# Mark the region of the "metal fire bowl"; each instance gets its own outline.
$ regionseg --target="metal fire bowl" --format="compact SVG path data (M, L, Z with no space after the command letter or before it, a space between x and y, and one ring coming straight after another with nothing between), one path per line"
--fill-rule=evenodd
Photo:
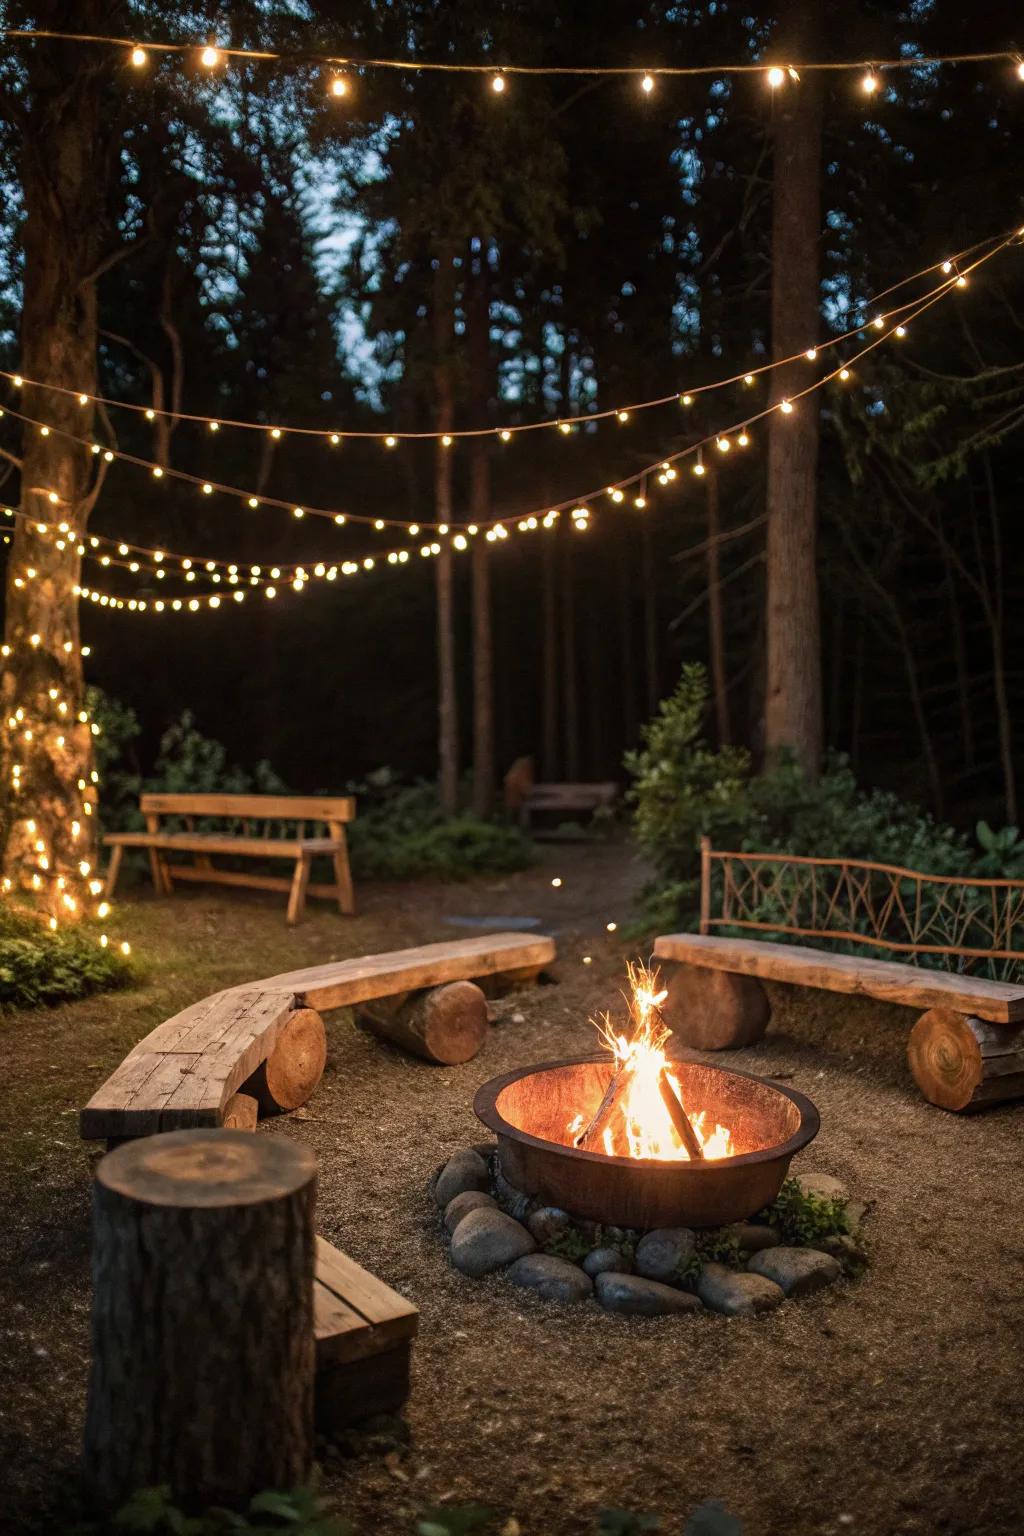
M704 1109L709 1123L729 1126L737 1155L701 1162L637 1159L575 1149L559 1139L574 1116L582 1112L585 1122L596 1112L614 1069L608 1057L558 1061L522 1068L489 1081L478 1090L473 1104L476 1115L497 1136L499 1164L504 1177L516 1188L582 1218L639 1229L673 1226L713 1226L750 1217L776 1198L793 1156L813 1139L821 1125L818 1110L805 1095L748 1074L695 1062L673 1061L686 1107Z

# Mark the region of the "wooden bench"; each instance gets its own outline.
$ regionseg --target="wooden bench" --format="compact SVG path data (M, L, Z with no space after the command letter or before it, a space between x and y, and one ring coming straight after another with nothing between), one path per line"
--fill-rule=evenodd
M326 1039L321 1012L475 978L521 982L553 961L556 947L549 937L500 933L327 963L231 988L197 1002L165 1022L140 1041L80 1112L80 1136L113 1142L169 1130L226 1125L251 1129L261 1112L295 1109L305 1102L321 1077L326 1058Z
M142 794L139 805L146 822L146 832L110 833L102 841L113 850L106 880L106 895L114 893L125 848L147 848L154 888L158 895L171 895L176 879L288 892L287 920L291 925L301 920L308 895L335 899L342 914L354 913L354 899L344 825L355 817L355 801L350 797L302 797L265 795L175 794ZM226 869L212 864L213 855L289 861L294 865L291 878ZM332 883L311 882L311 868L314 857L330 858L335 876ZM224 820L241 825L241 831L196 831L196 820ZM297 824L295 835L271 837L273 823ZM162 817L183 820L185 831L169 831L160 825ZM306 836L306 822L327 827L326 836ZM171 853L192 854L193 864L169 862ZM262 835L250 835L253 822L262 826Z
M314 1327L316 1346L316 1419L319 1432L329 1434L373 1415L398 1411L409 1394L412 1347L418 1324L418 1308L319 1236L316 1241L314 1288Z
M602 809L612 809L618 797L619 787L613 782L587 782L539 783L535 782L533 758L525 757L516 760L505 776L504 791L506 810L518 815L522 828L530 830L534 814L546 812L593 813Z
M771 1011L760 983L761 979L865 996L926 1010L913 1029L907 1051L911 1069L924 1097L943 1108L965 1110L1023 1095L1024 1086L1024 987L937 971L926 971L911 965L763 941L688 934L659 936L654 945L654 957L717 973L719 979L706 986L679 975L669 976L665 1012L674 1033L683 1043L707 1050L751 1045L763 1035Z

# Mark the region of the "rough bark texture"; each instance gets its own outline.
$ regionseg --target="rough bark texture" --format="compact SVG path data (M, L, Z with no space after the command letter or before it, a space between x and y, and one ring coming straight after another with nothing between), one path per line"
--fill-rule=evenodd
M473 681L473 810L482 817L493 812L495 789L494 653L489 545L482 536L472 542ZM486 241L482 241L468 282L470 391L473 402L473 423L479 427L488 425L488 402L493 386L490 344L490 284ZM470 462L470 512L472 521L482 527L491 519L491 484L490 445L487 438L472 439Z
M819 427L817 402L814 395L797 402L792 414L772 413L769 430L767 513L765 749L770 761L791 750L811 773L818 770L823 748L816 494ZM773 399L780 402L798 393L813 377L809 364L798 355L813 345L820 329L820 280L822 113L821 75L808 74L779 88L773 104L774 168L772 251L772 343L774 359L797 355L798 361L775 371ZM820 0L788 0L781 19L778 47L791 58L820 56Z
M541 561L542 583L542 748L541 757L543 778L549 782L555 781L558 774L558 642L557 638L558 612L556 581L557 536L548 535L542 540Z
M925 1098L932 1104L954 1111L969 1111L1024 1097L1024 1026L995 1024L945 1008L932 1008L916 1022L908 1043L908 1060L914 1077Z
M318 1012L309 1008L296 1010L284 1026L269 1057L263 1061L245 1085L245 1093L255 1099L264 1114L273 1114L298 1108L307 1101L322 1076L326 1060L326 1036L322 1018Z
M720 512L719 475L713 472L705 476L707 503L707 562L709 645L710 667L715 708L717 741L720 746L728 744L731 740L724 619L720 567Z
M360 1013L360 1022L376 1036L434 1064L452 1065L470 1060L479 1051L488 1033L488 1010L483 990L471 981L457 981L396 1001L397 1006L388 1006L387 1000Z
M17 728L0 735L0 820L4 873L16 887L32 891L37 904L62 919L80 913L84 893L80 864L95 866L97 841L91 727L78 719L85 699L76 590L80 577L80 544L103 463L61 432L88 439L93 427L93 404L79 405L77 397L25 386L15 407L50 430L26 424L23 434L20 505L7 566L5 641L0 678L2 719L17 718ZM119 148L107 92L114 63L110 52L53 43L27 50L28 83L20 108L30 116L21 135L24 269L20 366L25 377L91 394L95 392L97 332L95 272L103 253L109 163ZM119 27L125 7L110 0L84 0L76 9L76 27L102 33ZM50 2L37 8L38 26L61 26L67 8Z
M448 814L455 814L458 800L459 758L458 743L459 737L455 654L454 577L451 547L447 539L441 539L441 553L435 558L437 623L439 792L442 808ZM452 426L453 394L451 353L453 293L451 256L445 252L439 260L435 278L435 305L434 324L437 400L437 430L443 433ZM440 524L450 524L452 517L452 454L438 439L435 455L435 519Z
M101 1160L94 1189L92 1364L85 1434L85 1470L94 1493L107 1508L118 1505L135 1489L169 1483L175 1497L193 1508L219 1503L241 1508L261 1488L289 1489L308 1480L312 1468L314 1348L313 1309L315 1159L310 1149L288 1140L222 1130L176 1132L126 1144Z

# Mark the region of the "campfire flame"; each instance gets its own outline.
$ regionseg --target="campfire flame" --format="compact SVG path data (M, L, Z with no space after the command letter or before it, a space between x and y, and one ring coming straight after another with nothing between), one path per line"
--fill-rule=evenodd
M629 995L625 995L631 1026L628 1032L617 1030L608 1014L594 1022L603 1045L613 1056L620 1090L615 1094L614 1112L600 1134L600 1147L607 1155L660 1160L690 1160L690 1154L675 1126L662 1085L665 1079L683 1108L705 1159L716 1159L734 1155L730 1129L719 1124L707 1126L705 1111L690 1112L679 1080L663 1050L671 1032L659 1010L668 993L658 987L659 975L642 964L628 965ZM581 1112L566 1127L571 1145L585 1137L590 1127Z

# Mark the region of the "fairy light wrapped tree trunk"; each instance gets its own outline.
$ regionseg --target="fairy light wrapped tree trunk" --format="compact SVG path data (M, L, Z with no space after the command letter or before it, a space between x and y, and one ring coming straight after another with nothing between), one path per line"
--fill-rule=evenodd
M0 804L4 889L27 892L53 925L95 909L102 895L97 879L96 781L91 726L84 708L84 678L78 614L80 543L104 468L103 458L63 434L89 439L93 425L92 396L96 389L96 281L100 267L111 159L118 152L106 95L114 62L100 52L89 54L73 44L50 43L26 52L26 89L12 109L21 131L21 182L25 209L21 365L26 378L76 391L66 395L25 385L19 392L19 409L45 426L25 426L20 467L21 493L8 564L5 629L0 686L3 716ZM75 17L87 31L104 31L118 21L124 5L106 0L82 0ZM40 25L58 25L60 5L40 6Z

